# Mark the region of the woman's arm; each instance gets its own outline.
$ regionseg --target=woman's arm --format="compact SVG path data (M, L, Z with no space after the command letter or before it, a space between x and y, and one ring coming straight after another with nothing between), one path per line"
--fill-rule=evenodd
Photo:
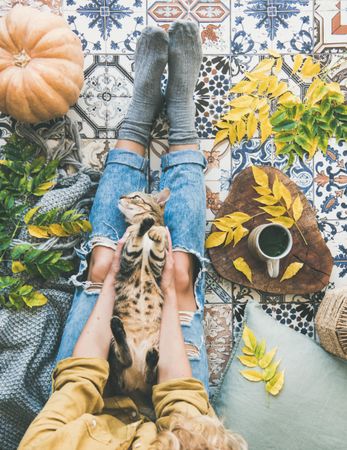
M177 302L174 280L174 261L172 251L172 245L170 235L168 231L169 249L167 253L166 262L162 277L161 288L164 295L164 303L162 313L159 352L158 377L158 384L172 379L179 378L191 377L192 375L190 364L187 356L178 313Z
M110 322L113 312L115 296L114 284L116 275L119 270L121 253L126 239L126 234L119 241L115 253L111 267L104 281L102 289L96 304L83 330L76 343L72 356L75 357L95 357L107 359L112 336L112 332L110 326Z

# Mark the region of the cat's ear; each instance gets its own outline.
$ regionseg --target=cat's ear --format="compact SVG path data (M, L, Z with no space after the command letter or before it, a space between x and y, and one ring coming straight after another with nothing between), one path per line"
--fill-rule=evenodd
M161 207L163 207L168 200L170 196L170 190L167 188L165 188L157 194L154 195L154 198Z

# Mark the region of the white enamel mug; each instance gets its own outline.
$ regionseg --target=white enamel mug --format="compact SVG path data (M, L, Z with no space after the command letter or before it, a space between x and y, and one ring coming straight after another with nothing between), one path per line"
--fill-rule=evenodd
M253 256L261 260L266 262L267 268L268 273L271 278L277 278L279 274L280 262L281 259L288 255L292 248L293 242L291 234L289 230L285 227L279 224L270 223L266 224L260 225L253 229L248 238L248 247ZM262 231L266 228L271 226L272 227L278 227L284 230L288 237L288 244L285 250L279 255L274 257L265 254L261 249L259 243L259 238Z

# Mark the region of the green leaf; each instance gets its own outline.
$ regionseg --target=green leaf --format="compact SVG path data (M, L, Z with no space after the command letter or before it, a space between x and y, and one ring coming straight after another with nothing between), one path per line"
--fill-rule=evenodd
M297 127L298 123L295 121L290 121L288 120L281 123L282 124L273 127L273 130L277 132L278 131L286 130L285 131L293 130Z

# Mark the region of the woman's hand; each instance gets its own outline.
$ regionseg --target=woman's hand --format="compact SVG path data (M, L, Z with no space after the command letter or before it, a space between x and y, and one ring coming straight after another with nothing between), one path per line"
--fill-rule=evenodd
M170 233L167 227L168 250L166 252L166 260L164 268L161 279L161 289L164 295L166 295L171 292L175 292L174 261L172 249L172 243Z
M116 276L120 269L120 264L122 252L123 248L128 236L127 232L125 232L125 233L118 242L116 250L115 250L111 265L109 270L107 274L107 278L111 279L111 277L114 283L114 281Z

